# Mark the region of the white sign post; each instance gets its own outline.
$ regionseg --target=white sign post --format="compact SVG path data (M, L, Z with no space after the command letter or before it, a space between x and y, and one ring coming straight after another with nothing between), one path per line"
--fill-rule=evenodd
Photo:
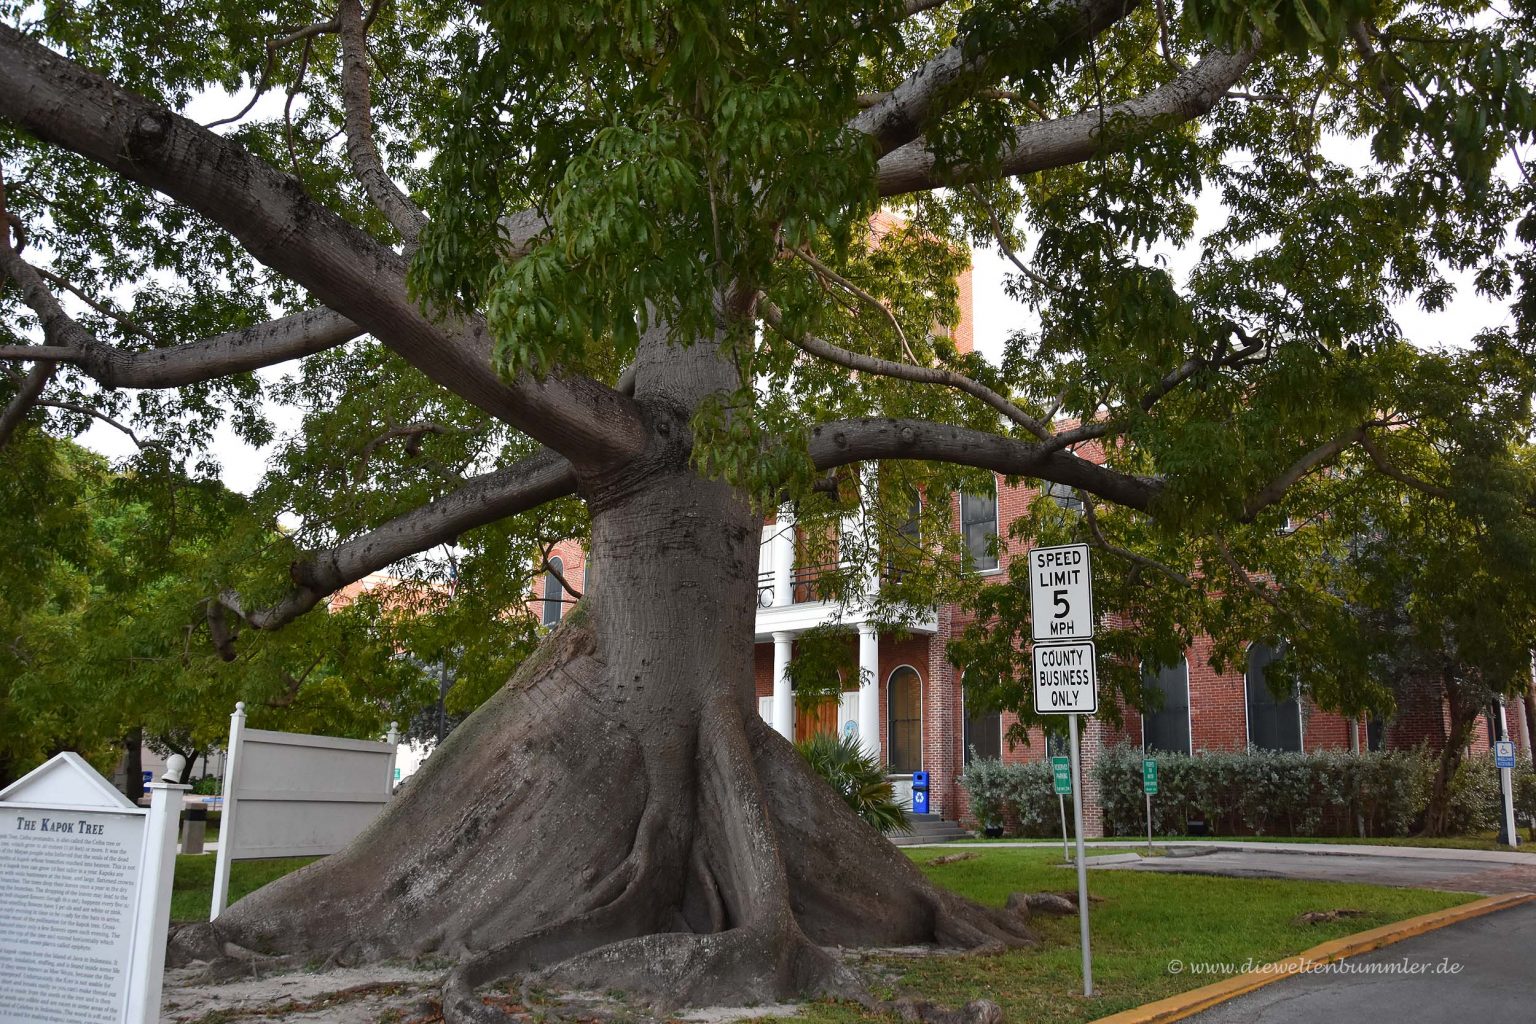
M0 1024L41 1024L63 1020L92 1024L158 1024L177 832L183 793L190 788L175 781L150 783L151 805L147 812L130 802L76 753L61 753L0 792ZM167 778L179 781L185 762L178 754L168 763Z
M1079 734L1079 715L1097 713L1096 651L1091 639L1094 634L1091 565L1087 544L1033 548L1028 554L1031 594L1035 711L1040 714L1064 714L1068 716L1076 845L1079 914L1084 996L1093 995L1089 915L1082 804L1082 767Z
M1520 843L1516 830L1513 802L1513 782L1512 775L1515 764L1515 744L1509 740L1499 740L1494 744L1495 763L1500 772L1502 788L1505 833L1509 846L1514 847Z

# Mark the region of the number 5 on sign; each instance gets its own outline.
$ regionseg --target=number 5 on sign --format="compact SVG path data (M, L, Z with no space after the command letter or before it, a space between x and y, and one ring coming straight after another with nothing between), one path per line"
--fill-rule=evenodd
M1033 548L1028 554L1034 641L1042 642L1089 639L1094 636L1094 624L1089 547L1085 544Z

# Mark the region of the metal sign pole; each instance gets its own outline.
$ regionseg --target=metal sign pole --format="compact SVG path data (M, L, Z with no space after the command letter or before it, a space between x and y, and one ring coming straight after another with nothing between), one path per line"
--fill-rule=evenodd
M1153 852L1151 805L1151 792L1146 793L1146 811L1148 851L1149 855Z
M1082 952L1083 992L1085 996L1093 996L1089 916L1082 805L1081 764L1079 744L1078 715L1071 713L1068 717L1072 767L1078 886L1078 907Z
M1071 857L1068 846L1069 840L1068 835L1064 801L1064 796L1058 794L1058 799L1060 811L1063 846L1063 863L1071 863Z

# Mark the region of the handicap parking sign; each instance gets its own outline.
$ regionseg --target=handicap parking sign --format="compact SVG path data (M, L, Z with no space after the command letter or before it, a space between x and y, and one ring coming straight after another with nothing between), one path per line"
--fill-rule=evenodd
M1515 757L1514 742L1507 740L1496 741L1494 748L1496 768L1502 769L1515 767Z

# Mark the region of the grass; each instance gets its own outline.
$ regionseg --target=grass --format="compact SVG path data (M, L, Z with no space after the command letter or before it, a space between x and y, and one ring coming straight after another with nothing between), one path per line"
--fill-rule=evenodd
M216 856L211 854L181 855L177 857L171 905L171 921L176 922L207 921L210 909ZM303 857L297 858L239 861L232 863L228 898L229 903L318 858Z
M1268 963L1334 938L1477 899L1473 895L1336 883L1091 871L1089 892L1105 900L1091 907L1096 997L1082 998L1077 918L1036 918L1044 947L985 957L941 957L891 962L904 967L900 987L949 1006L986 997L1000 1003L1006 1019L1051 1024L1077 1024L1219 980L1219 976L1169 972L1168 962ZM924 849L910 853L934 881L983 902L1000 906L1011 891L1075 890L1075 873L1060 866L1059 849L980 849L978 858L935 867L926 863L947 851ZM809 1010L811 1024L862 1024L890 1020L852 1006L823 1003ZM1364 917L1312 925L1294 923L1301 913L1346 908L1364 910Z
M992 956L943 956L884 959L880 964L898 974L900 989L954 1007L980 997L996 1001L1008 1020L1028 1020L1037 1024L1077 1024L1219 980L1220 975L1170 972L1169 960L1240 965L1278 960L1334 938L1474 900L1477 895L1340 883L1096 871L1089 875L1090 893L1104 900L1091 906L1096 997L1082 998L1077 918L1036 917L1042 947ZM1075 873L1062 866L1059 848L970 848L976 857L935 867L933 860L958 849L909 850L914 861L937 883L984 903L1001 906L1012 891L1075 891ZM172 915L174 920L204 920L208 912L214 857L178 857ZM230 901L308 862L310 858L238 862L233 867ZM817 1003L806 1010L808 1024L898 1024L898 1019L874 1014L849 1004ZM1303 913L1347 908L1365 912L1361 917L1309 925L1295 921ZM1095 853L1135 847L1123 841L1098 847Z

